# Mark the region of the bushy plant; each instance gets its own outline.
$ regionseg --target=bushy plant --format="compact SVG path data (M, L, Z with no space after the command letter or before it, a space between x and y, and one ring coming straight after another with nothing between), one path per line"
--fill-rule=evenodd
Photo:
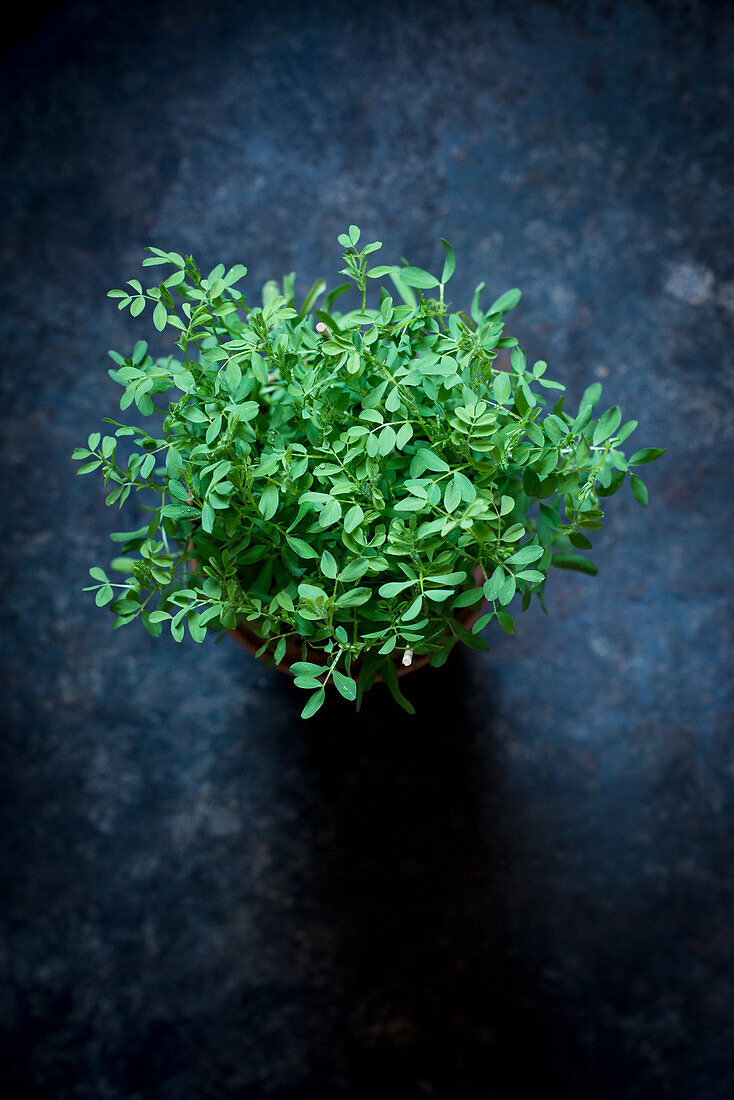
M150 518L138 530L111 534L123 554L111 563L119 581L97 566L90 570L97 604L111 606L117 627L139 618L153 636L166 627L178 642L187 630L195 641L247 621L279 664L289 639L304 643L294 682L310 692L302 714L309 717L322 705L328 680L348 699L358 698L380 673L400 703L413 710L398 689L395 660L425 654L438 667L457 638L475 648L488 648L478 633L494 619L505 632L516 630L510 607L541 600L550 566L596 573L596 567L585 554L604 517L599 500L616 492L628 477L637 502L647 504L646 485L632 470L664 452L645 448L626 458L621 446L637 426L613 407L596 417L601 385L587 387L575 412L565 409L562 384L549 378L543 360L529 366L516 338L504 334L505 316L521 299L515 288L482 309L478 285L468 313L449 309L444 294L456 262L447 241L441 278L407 265L368 266L379 242L360 247L360 229L339 236L348 281L330 292L320 279L297 306L293 274L264 286L260 304L250 304L237 288L247 269L218 265L204 278L193 259L152 247L142 266L173 269L159 284L145 289L136 278L109 294L135 317L151 305L154 327L175 336L175 354L153 358L142 340L127 358L113 351L111 377L124 388L119 407L163 418L155 433L107 418L111 434L94 433L74 454L82 474L100 469L109 492L105 503L122 507L132 492L141 494ZM456 619L455 612L484 601L487 607L470 632ZM356 288L358 303L340 312L341 295Z

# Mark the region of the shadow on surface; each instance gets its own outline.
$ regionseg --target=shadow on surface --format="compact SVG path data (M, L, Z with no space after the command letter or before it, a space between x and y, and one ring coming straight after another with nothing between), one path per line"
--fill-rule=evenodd
M483 689L480 698L496 700L496 712L481 711L471 687L470 656L458 649L443 669L418 672L401 684L416 708L415 718L403 714L382 686L369 693L361 714L335 696L308 729L305 778L314 784L322 821L320 849L315 855L314 899L333 922L335 996L342 999L342 1020L334 1059L346 1067L347 1092L333 1094L356 1100L376 1100L382 1096L524 1100L526 1096L585 1097L591 1080L602 1097L659 1095L648 1071L611 1028L589 1040L577 1004L560 1002L539 962L552 951L552 934L536 911L544 905L545 889L537 864L537 844L527 838L527 809L513 788L504 756L511 734L499 719L498 683L486 684L491 664L482 662ZM315 1076L330 1080L328 1049L321 1049ZM309 1092L283 1094L308 1098Z
M477 724L467 705L467 671L465 654L456 653L442 670L423 670L402 682L418 713L412 718L399 709L383 687L371 690L359 715L335 698L320 723L311 727L310 759L321 796L328 846L318 887L338 926L341 956L338 960L350 1062L349 1075L358 1096L371 1097L390 1086L402 1096L474 1095L469 1081L477 1078L475 1062L492 1038L492 957L502 936L502 912L493 884L492 869L502 857L483 828L482 791L487 779L477 739ZM491 720L481 715L482 731L491 738Z

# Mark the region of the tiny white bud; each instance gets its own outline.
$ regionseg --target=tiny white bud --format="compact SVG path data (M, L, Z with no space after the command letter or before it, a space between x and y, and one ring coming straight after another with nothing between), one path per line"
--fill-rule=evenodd
M402 664L405 668L411 665L413 656L413 650L409 648L404 652L402 660Z
M330 337L330 333L328 327L322 322L318 322L316 326L316 331L320 334L326 337Z

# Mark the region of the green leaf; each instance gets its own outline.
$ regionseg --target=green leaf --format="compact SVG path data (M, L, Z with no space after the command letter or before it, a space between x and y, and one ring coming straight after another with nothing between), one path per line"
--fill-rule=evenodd
M521 416L526 416L532 407L531 403L528 399L529 392L527 387L523 382L519 382L515 389L514 396L515 404Z
M420 593L413 601L405 613L401 616L401 620L406 622L417 618L421 610L423 597Z
M341 695L352 702L356 699L357 691L357 685L355 681L349 677L334 669L332 672L332 678L335 686Z
M413 579L399 582L388 582L382 585L378 590L380 595L390 599L418 582Z
M326 289L326 282L319 277L312 285L304 300L298 313L299 317L305 317L309 314L318 298Z
M318 553L302 539L288 534L286 534L286 539L288 544L294 552L300 557L306 559L318 559Z
M294 675L304 675L319 676L325 672L325 666L312 662L301 661L293 663L290 667Z
M425 502L423 498L413 496L409 496L397 501L394 507L396 512L411 512L415 514L419 513L425 507Z
M507 634L515 634L515 624L513 618L509 613L501 611L496 612L496 617L501 627Z
M320 587L303 582L298 585L298 594L304 599L317 602L325 601L327 597L325 591Z
M516 565L520 564L524 565L536 561L543 556L544 551L543 547L536 545L525 545L519 549L507 559L507 563Z
M321 681L313 676L296 676L294 679L294 683L297 688L312 690L310 689L318 689L322 686Z
M466 572L462 570L448 573L433 574L426 578L426 583L435 583L456 585L466 580Z
M495 616L495 612L490 611L481 616L472 626L472 634L477 634L484 629Z
M453 595L453 589L429 589L427 588L425 592L426 597L436 602L441 602Z
M261 495L258 507L263 519L269 520L274 516L277 511L279 502L279 491L275 484L270 483L266 486Z
M128 574L131 572L135 559L128 557L115 557L110 563L110 568L118 572L123 572Z
M89 472L96 470L102 463L102 459L97 459L84 464L78 468L76 472L77 476L83 475Z
M182 456L175 446L169 444L166 456L166 470L169 478L176 478L184 467Z
M322 509L319 518L319 523L323 529L332 525L340 519L342 512L341 505L338 500L331 498Z
M359 606L367 602L372 597L372 590L366 587L359 587L348 591L341 595L335 602L337 607L348 607Z
M554 553L551 558L551 564L559 568L569 569L585 573L591 575L595 575L599 572L596 564L589 559L581 555L568 554L564 553Z
M515 347L512 351L510 356L511 366L513 370L518 376L522 376L526 369L526 356L524 350L519 347Z
M205 439L206 443L211 445L219 436L222 428L223 420L222 416L218 414L209 425L205 434Z
M310 696L301 713L302 718L307 719L313 716L321 707L325 700L325 689L322 687Z
M402 449L411 440L413 433L413 428L410 422L405 422L400 428L397 434L396 443L397 448Z
M454 480L458 486L460 491L462 500L467 503L471 503L475 500L477 495L475 486L466 475L459 471L454 472Z
M439 280L434 276L422 269L408 266L400 268L399 273L400 279L408 286L417 288L428 289L435 287L439 285Z
M257 381L262 385L266 385L268 381L268 369L265 360L257 352L253 352L251 359L252 371Z
M215 519L215 512L210 503L205 502L202 509L201 516L202 529L208 533L212 532Z
M498 371L492 383L492 391L497 401L501 404L507 403L511 393L511 381L509 375L504 371Z
M665 449L655 448L644 448L635 452L629 460L629 465L641 465L654 461L666 453Z
M392 427L389 425L384 428L380 434L379 439L378 453L385 458L394 449L396 441L396 433Z
M539 426L533 422L528 422L525 429L528 436L536 445L541 447L545 445L545 438L543 433ZM553 434L553 427L551 422L546 421L546 428ZM557 456L550 455L554 465L557 460ZM559 435L553 440L556 444L559 440Z
M242 373L240 365L235 359L229 362L225 371L225 376L228 388L232 394L235 394L241 382L242 377Z
M351 583L360 579L367 571L369 567L369 562L365 559L357 559L350 562L339 574L339 580L345 583Z
M579 409L581 415L581 410L592 410L599 401L602 391L602 384L596 381L585 389L580 402ZM579 425L574 421L574 430L578 430Z
M462 498L461 490L455 476L455 474L451 481L447 484L444 495L444 506L449 513L453 512L458 506Z
M199 509L191 505L175 504L164 506L161 510L161 515L173 519L195 519L200 518L201 513Z
M641 506L646 507L648 502L648 490L641 478L635 474L631 474L630 477L632 494L634 498Z
M521 292L517 287L509 290L495 300L486 312L488 315L497 314L503 314L515 308L521 299Z
M485 286L485 282L480 282L476 288L473 297L470 309L471 316L475 323L478 325L482 323L484 319L484 315L480 307L480 300L481 294Z
M397 388L393 387L389 392L385 402L385 408L390 412L396 412L399 408L401 399L399 390Z
M169 479L168 486L168 491L170 495L176 498L179 502L190 503L189 495L185 487L180 481L173 479Z
M153 314L153 324L160 333L165 327L167 319L167 310L165 305L163 302L159 301L155 307Z
M605 441L612 436L621 422L621 411L616 405L603 414L594 430L593 437L593 444L597 445Z
M449 280L455 271L456 261L454 252L451 246L445 239L441 238L441 242L445 250L445 260L440 281L443 285Z
M448 472L450 468L446 462L437 455L429 447L421 447L417 453L420 457L425 468L434 472Z
M155 465L155 455L149 453L145 458L141 465L139 473L142 479L147 479L152 472Z
M364 514L363 510L359 504L354 504L347 512L344 518L344 528L347 533L351 533L362 524L364 518Z
M475 587L471 589L461 593L454 599L452 607L457 608L471 606L477 603L483 596L483 587Z
M514 597L516 590L516 580L514 575L510 573L505 579L500 589L498 599L501 604L505 606L509 604Z
M623 425L616 434L616 437L619 444L623 443L636 429L638 425L638 421L632 419Z
M490 602L497 599L504 583L506 574L502 566L497 566L489 579L484 584L483 589L485 598Z
M187 618L190 636L194 642L201 643L205 641L207 633L206 626L201 623L199 615L194 612L190 612Z
M276 598L279 605L287 611L292 612L294 611L294 604L291 596L287 591L283 590L277 594Z
M337 567L337 563L334 557L328 550L324 550L321 556L320 564L321 572L328 578L335 579L338 571Z
M545 580L545 575L538 570L526 569L527 570L522 570L516 574L517 579L521 579L533 583L539 583Z
M237 406L237 414L239 419L243 421L248 421L252 420L258 415L260 407L258 402L254 401L247 401Z
M95 596L95 603L99 606L104 606L110 602L111 602L114 597L114 593L112 587L109 585L103 585L97 592Z

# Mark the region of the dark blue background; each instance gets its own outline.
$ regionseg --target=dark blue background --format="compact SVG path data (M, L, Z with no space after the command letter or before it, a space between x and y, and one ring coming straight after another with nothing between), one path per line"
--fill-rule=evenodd
M728 1100L734 1093L731 667L732 318L734 311L731 151L733 37L729 5L424 3L375 4L79 3L34 10L2 62L2 673L2 1069L5 1096L105 1100L285 1097L551 1098ZM669 448L649 471L650 505L645 513L626 491L611 500L596 550L599 578L557 572L548 588L549 619L531 610L511 638L488 631L492 654L457 653L444 671L418 673L405 684L419 711L410 720L376 689L360 715L337 698L310 724L299 722L300 694L233 645L157 642L136 626L117 633L81 590L89 567L112 556L101 481L75 477L69 453L116 408L106 351L155 334L149 319L118 314L105 291L138 274L145 244L194 253L202 267L244 261L250 289L295 268L302 293L319 274L336 281L337 234L351 221L414 264L437 266L446 236L459 257L451 299L464 306L480 279L491 297L517 284L525 291L512 331L574 394L601 379L607 400L641 422L634 444Z

